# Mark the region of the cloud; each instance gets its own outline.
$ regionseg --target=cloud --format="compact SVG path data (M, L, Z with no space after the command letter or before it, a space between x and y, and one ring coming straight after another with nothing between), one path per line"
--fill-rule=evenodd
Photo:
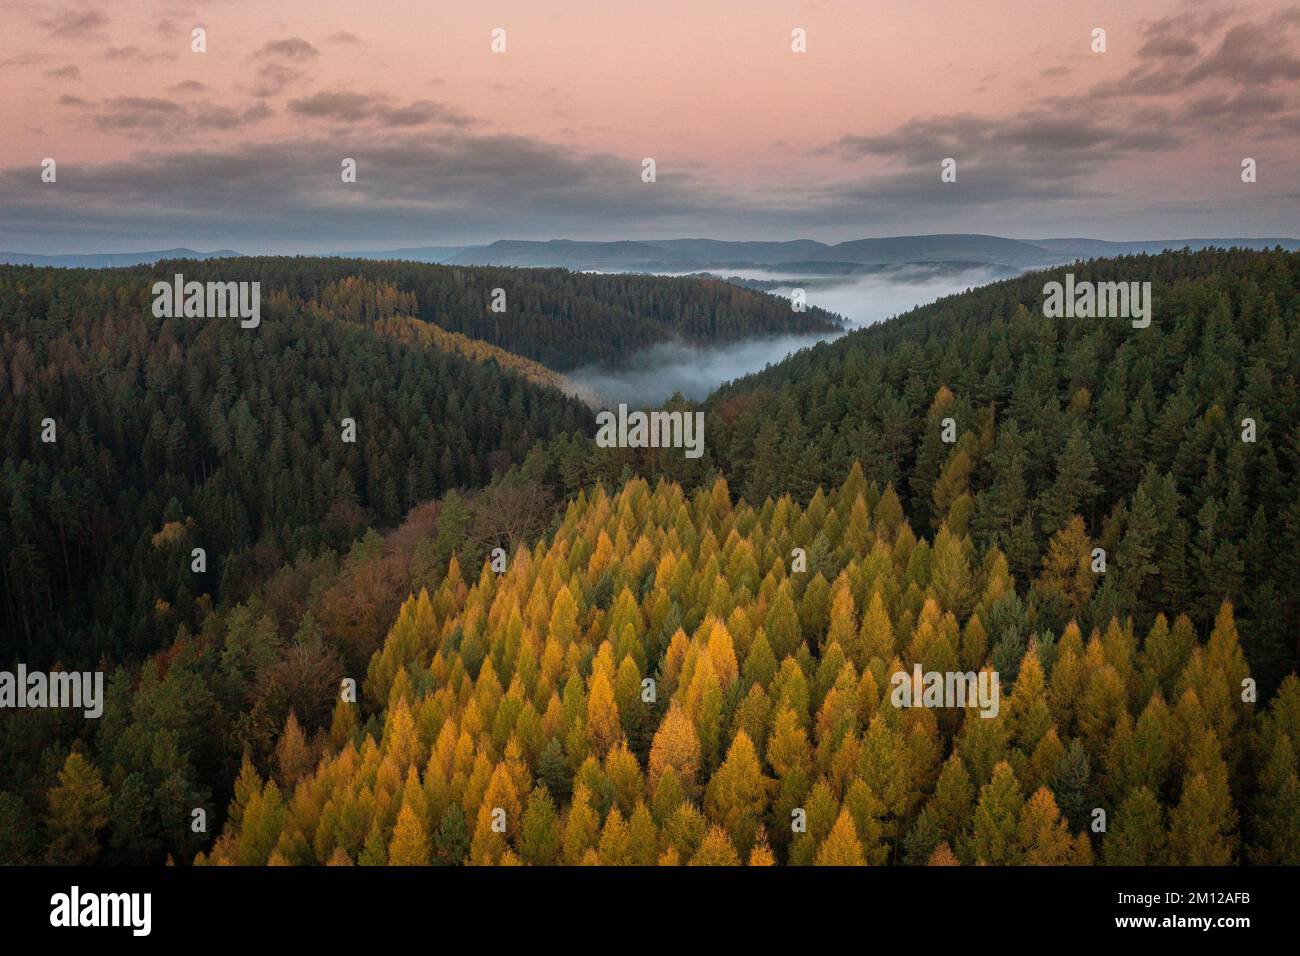
M291 37L268 42L253 54L254 58L264 59L271 58L287 59L293 61L305 61L313 59L319 56L319 50L309 42L299 37Z
M277 95L303 76L302 70L276 62L272 62L261 65L257 72L253 89L253 94L258 97L267 98Z
M704 346L675 342L661 343L638 352L621 367L586 366L566 373L569 379L595 392L610 406L623 401L633 406L657 406L676 392L700 401L721 384L759 370L817 342L837 338L842 332L820 332L809 334L786 334ZM906 266L812 285L803 278L772 290L774 294L789 298L795 286L805 289L808 303L849 318L850 327L865 327L934 300L1005 277L1004 271L988 268L941 272ZM774 278L757 269L753 278Z
M1181 58L1196 55L1199 51L1197 44L1185 37L1159 34L1146 41L1138 51L1138 55L1142 57L1165 58Z
M46 76L58 79L70 79L75 80L80 79L81 75L80 68L75 65L70 64L57 68L46 71Z
M68 10L37 21L45 29L50 37L61 38L85 37L96 33L109 22L109 18L102 12L94 9Z
M105 51L104 58L110 61L131 61L144 63L174 60L177 54L171 52L163 52L149 53L134 45L119 47L110 47Z
M0 238L77 234L84 241L181 234L200 240L220 236L241 236L247 240L288 241L307 236L333 244L421 236L441 229L501 236L543 229L559 234L588 227L595 213L601 221L630 227L651 222L668 230L703 216L718 216L735 198L682 174L677 183L665 166L653 187L640 182L639 159L584 152L526 137L470 134L453 127L426 131L397 129L382 139L363 131L287 141L271 138L227 148L142 151L123 161L79 164L76 176L61 177L57 189L28 189L18 176L0 175L0 203L6 210ZM85 109L119 128L160 134L194 120L195 114L173 100L135 102L128 98ZM339 161L344 156L358 159L358 183L341 183Z
M28 51L0 61L0 68L20 67L29 66L45 62L51 59L50 55L43 53Z
M329 42L344 45L361 45L363 42L360 37L350 31L340 30L331 34L325 39Z
M1221 141L1224 135L1275 137L1294 129L1300 110L1295 81L1300 75L1295 29L1300 28L1300 6L1258 21L1243 22L1235 12L1208 8L1143 24L1142 63L1124 76L1098 84L1084 93L1041 97L1031 106L1006 115L961 113L914 117L882 132L848 135L813 149L814 154L836 156L856 164L872 156L893 167L872 178L834 184L824 194L854 203L911 201L923 206L934 202L940 160L951 156L958 162L958 182L942 192L946 202L983 204L1020 199L1081 199L1103 195L1097 184L1109 168L1128 159L1151 157L1209 139ZM1041 75L1064 75L1069 68L1053 67ZM1118 101L1099 110L1098 101Z
M413 127L434 124L462 127L473 124L472 119L449 105L429 100L419 100L402 107L394 106L390 98L382 94L366 94L350 91L319 92L288 103L289 110L298 115L330 122L347 124L372 123L386 127Z
M847 136L822 149L853 160L872 155L891 159L908 167L934 170L926 183L938 183L939 161L951 157L958 162L958 184L970 179L963 175L977 169L982 176L1000 178L1005 188L1000 194L1035 195L1043 183L1059 190L1065 182L1095 173L1124 155L1161 152L1178 146L1181 137L1170 115L1158 109L1147 109L1137 123L1131 115L1106 120L1074 104L1064 103L1056 109L1033 109L1007 117L955 114L912 119L885 133Z
M114 97L103 102L93 120L97 127L107 130L129 130L174 128L184 114L184 107L175 101L154 97Z
M1266 23L1239 24L1230 29L1214 52L1187 72L1186 82L1196 83L1209 78L1221 78L1243 86L1253 86L1300 80L1300 58L1292 34L1297 21L1284 17L1273 17Z
M207 130L228 130L254 124L272 115L272 111L263 103L256 103L242 109L236 109L212 103L183 104L175 100L158 97L112 97L95 104L80 97L64 96L59 100L62 105L82 111L91 125L105 132L131 135L148 134L169 138L175 135Z
M1300 6L1279 10L1264 19L1234 22L1236 12L1217 8L1201 11L1191 11L1145 24L1145 41L1138 51L1143 62L1120 78L1097 84L1088 94L1094 98L1155 97L1185 94L1192 87L1211 81L1242 90L1279 83L1292 83L1300 78L1300 46L1296 34L1300 27Z

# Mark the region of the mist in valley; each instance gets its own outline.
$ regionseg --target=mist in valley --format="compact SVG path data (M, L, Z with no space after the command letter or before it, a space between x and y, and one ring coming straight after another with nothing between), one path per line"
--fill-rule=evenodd
M808 304L835 313L847 321L845 331L760 337L711 346L696 346L684 343L662 343L635 354L623 368L588 366L567 373L568 378L599 395L606 405L657 406L677 392L692 400L702 400L720 385L779 362L793 352L873 324L939 298L992 282L1014 273L1005 268L983 266L958 269L928 265L899 267L891 270L845 276L797 276L753 269L716 271L718 275L764 283L765 290L790 299L796 288L804 288Z

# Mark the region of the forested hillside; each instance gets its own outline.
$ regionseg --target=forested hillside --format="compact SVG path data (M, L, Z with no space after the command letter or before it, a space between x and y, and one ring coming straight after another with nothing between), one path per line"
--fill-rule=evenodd
M0 764L7 772L0 786L0 862L161 864L169 859L184 863L209 846L222 825L242 759L261 767L275 765L277 749L300 733L310 738L328 730L342 675L363 673L404 601L412 592L439 587L453 555L476 566L495 546L511 550L550 531L556 504L527 465L476 493L449 492L442 500L414 507L400 527L383 536L371 530L345 551L304 552L258 581L247 599L206 613L195 628L179 624L172 644L142 662L107 662L107 698L102 719L85 721L76 710L30 708L0 713ZM193 830L193 809L204 809L208 831Z
M1032 619L1059 630L1075 615L1088 627L1131 613L1145 630L1159 610L1186 612L1199 629L1209 628L1223 599L1234 601L1247 657L1267 690L1296 666L1300 624L1300 314L1300 253L1212 250L1101 260L1024 276L957 295L805 351L767 370L720 389L708 401L706 457L694 463L672 453L610 452L602 473L615 477L626 467L698 484L716 468L751 502L788 492L805 502L819 485L836 485L857 460L870 480L895 487L917 532L967 521L977 551L1000 547L1026 594ZM1068 271L1077 281L1152 281L1155 313L1150 327L1135 330L1127 319L1044 319L1042 287ZM1103 546L1108 564L1072 602L1033 585L1058 536L1080 552ZM955 442L942 441L945 418L955 422ZM1245 419L1254 420L1254 441L1243 440Z
M551 542L518 549L505 573L462 571L454 558L440 586L407 599L365 675L361 703L337 702L328 734L309 739L291 724L265 777L248 761L240 771L226 831L200 862L251 864L831 864L1206 864L1295 862L1300 844L1297 769L1300 685L1292 676L1269 707L1243 702L1239 689L1248 673L1228 603L1206 633L1172 608L1143 633L1116 619L1100 630L1032 630L1005 558L996 547L980 554L962 527L917 539L892 488L882 491L855 467L834 494L815 493L805 509L784 496L757 508L732 498L724 480L689 497L676 485L635 480L611 497L601 489L578 496ZM916 663L928 671L995 668L1005 684L999 713L898 707L891 702L892 675ZM1068 555L1047 570L1051 583L1066 593L1078 588L1078 562ZM809 552L806 570L791 559L799 547ZM1093 829L1098 808L1106 813L1104 835Z
M308 301L282 290L268 274L260 328L244 330L237 319L159 319L152 312L147 270L96 272L11 267L0 269L0 397L0 428L7 437L0 469L0 619L8 636L6 660L18 654L33 666L60 660L72 666L133 659L171 643L179 624L195 625L213 600L237 600L289 558L326 547L345 548L370 525L394 526L412 506L459 487L484 485L543 438L591 428L591 412L581 404L493 362L473 361L427 337L386 335L371 327L404 303L392 287L360 280L329 283ZM206 551L206 570L194 573L190 553L198 546ZM344 441L344 418L355 421L355 442ZM45 442L47 418L54 420L53 442ZM189 274L198 263L174 264Z
M264 290L262 326L151 317L148 268L99 273L0 268L2 426L12 438L0 480L9 655L107 670L109 694L101 720L52 709L7 712L0 724L0 861L179 863L1294 863L1300 861L1300 685L1293 674L1300 599L1300 254L1211 250L1076 264L1076 279L1152 281L1154 321L1043 318L1041 286L1068 270L1025 276L944 300L792 358L709 398L702 459L671 450L596 449L589 409L557 392L540 366L428 321L429 289L484 272L546 284L551 273L289 259L246 260ZM894 706L892 676L922 670L1000 675L1000 711ZM555 273L563 283L652 281ZM188 571L194 546L211 556L206 577ZM341 417L357 419L357 444L339 441ZM57 418L58 443L40 442L43 417ZM200 280L214 264L164 264ZM193 809L205 809L209 830L191 828Z
M180 270L187 279L261 281L264 291L277 288L297 300L317 299L328 286L358 275L413 297L415 317L564 371L592 363L623 364L638 351L655 344L676 340L700 344L787 333L829 331L838 328L838 318L818 308L794 312L789 300L744 289L720 280L621 274L591 274L552 269L433 265L409 262L307 257L245 257L235 260L164 262L131 271L143 277L167 277ZM347 309L345 295L332 306L340 317L362 319L367 312ZM495 289L504 290L504 312L492 311Z

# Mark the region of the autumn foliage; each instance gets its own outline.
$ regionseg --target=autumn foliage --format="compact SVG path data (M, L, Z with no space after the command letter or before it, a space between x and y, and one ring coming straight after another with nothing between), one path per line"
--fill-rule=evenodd
M1159 616L1146 635L1118 619L1103 630L1034 630L998 548L977 556L968 536L944 525L920 538L903 517L893 490L868 484L856 465L838 491L814 494L805 509L785 497L756 506L732 499L723 480L688 497L678 485L632 480L612 497L599 487L571 502L555 534L511 555L507 571L466 574L453 557L438 589L409 597L362 678L359 703L339 702L335 735L315 768L303 771L288 743L278 782L245 768L226 830L199 862L256 864L883 865L1297 862L1300 682L1290 676L1269 706L1242 700L1248 672L1227 603L1208 635L1198 635L1185 615ZM926 671L1001 671L1000 713L892 706L889 677L918 661ZM1067 520L1043 563L1068 603L1085 588L1069 545L1079 530ZM805 552L806 571L791 571L794 549Z

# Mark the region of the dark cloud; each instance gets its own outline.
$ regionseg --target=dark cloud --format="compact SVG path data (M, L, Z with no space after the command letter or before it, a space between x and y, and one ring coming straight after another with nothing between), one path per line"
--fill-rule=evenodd
M213 104L200 104L191 111L192 120L195 127L199 129L219 129L224 130L242 127L257 123L272 116L273 112L265 103L259 102L239 110Z
M60 101L62 105L82 111L90 124L104 132L132 135L147 134L170 138L175 135L208 130L226 130L252 125L272 115L272 111L263 103L256 103L242 109L236 109L212 103L183 104L171 99L152 97L114 97L95 104L79 97L63 96Z
M913 182L936 183L938 163L949 156L957 160L961 189L952 191L957 200L1044 198L1043 187L1067 197L1091 195L1093 179L1119 160L1162 153L1205 138L1276 136L1300 115L1300 102L1293 79L1300 79L1295 32L1300 26L1300 7L1257 22L1240 22L1233 13L1212 8L1145 24L1145 62L1121 78L1099 84L1085 93L1040 98L1034 106L1011 115L955 114L913 118L884 133L848 136L813 151L855 161L873 155L907 168L858 186L838 186L859 199L905 195Z
M146 63L150 62L174 60L177 55L173 52L161 52L149 53L134 45L119 47L109 47L104 54L105 59L112 61L125 61Z
M91 121L101 130L118 131L155 130L175 127L185 112L183 105L171 100L152 97L114 97L102 102Z
M1138 52L1143 62L1120 78L1097 84L1088 94L1093 98L1153 97L1183 94L1196 85L1211 83L1242 89L1278 83L1294 83L1300 76L1300 7L1289 7L1263 19L1237 22L1235 11L1219 9L1196 11L1147 23L1144 32L1145 42Z
M1226 117L1236 120L1248 118L1271 119L1285 112L1290 102L1286 95L1276 90L1261 89L1261 90L1228 95L1217 93L1200 96L1188 102L1183 108L1183 117L1190 122L1203 122L1211 118Z
M668 230L738 207L738 198L662 165L658 184L641 183L639 159L587 153L523 137L471 135L452 129L433 133L396 130L382 139L362 133L288 143L272 139L231 149L141 152L124 161L80 166L60 177L59 188L45 193L19 185L19 176L0 176L0 205L6 209L0 240L72 233L83 239L119 241L180 233L198 240L228 235L287 242L311 235L315 241L345 242L446 232L505 235L541 229L560 234L589 228L593 217L631 229L649 222ZM114 115L141 123L158 123L158 116L190 116L172 101L137 105L133 114L120 105ZM357 159L358 183L343 184L339 165L344 156Z
M1161 34L1153 37L1145 42L1138 51L1138 55L1143 57L1172 58L1176 59L1196 55L1199 51L1199 47L1192 41L1185 37Z
M96 33L109 22L109 18L102 12L94 9L71 9L37 21L51 37L66 38L85 37Z
M201 92L207 89L206 85L196 80L188 79L173 85L169 89L174 92L189 93Z
M370 123L386 127L412 127L436 124L460 127L471 125L474 120L447 104L426 100L420 100L401 107L394 106L389 98L380 94L366 94L350 91L319 92L288 103L289 110L299 115L330 122L347 124Z
M276 62L264 63L256 72L253 88L254 96L265 98L277 95L298 80L302 78L303 74L299 69Z
M1106 194L1085 180L1040 180L1025 166L959 165L958 184L940 184L937 166L841 182L806 183L792 178L782 185L748 193L663 161L655 184L640 181L640 157L587 152L532 138L441 127L431 130L394 128L381 137L362 128L288 140L269 138L235 147L137 152L125 161L61 167L58 188L34 186L22 169L0 171L0 248L66 247L72 236L80 246L139 247L153 243L222 245L247 250L299 251L560 236L615 237L709 233L721 237L787 237L821 229L875 235L962 231L1007 234L1080 234L1114 228L1115 216L1139 229L1152 205ZM1169 228L1190 235L1229 230L1288 232L1277 196L1263 189L1246 200L1171 202L1160 220ZM357 160L358 182L342 183L339 162L345 157ZM162 107L144 112L174 114L192 121L193 112Z
M1300 54L1293 34L1297 21L1284 17L1276 17L1265 23L1240 24L1229 30L1216 50L1187 73L1186 80L1190 85L1211 78L1221 78L1240 85L1268 85L1278 82L1293 82L1300 79Z
M350 31L340 30L331 34L325 39L329 42L346 45L358 45L362 44L361 38Z
M46 75L52 78L61 79L70 79L75 80L80 79L81 75L80 68L75 65L69 64L58 68L46 71Z
M268 42L252 55L256 58L262 59L275 58L296 61L305 61L313 59L319 56L319 50L309 42L299 37L290 37L284 39Z
M1158 110L1147 110L1141 123L1134 123L1131 116L1109 122L1073 106L1054 110L1031 110L1006 118L968 114L915 118L886 133L843 137L828 149L850 160L870 155L893 159L912 167L937 170L942 158L955 158L959 166L984 170L1003 169L1025 177L1054 184L1096 171L1125 154L1166 151L1179 143L1179 136L1168 115Z
M45 62L51 59L50 55L31 51L29 51L1 60L0 61L0 69L4 68L29 66Z

